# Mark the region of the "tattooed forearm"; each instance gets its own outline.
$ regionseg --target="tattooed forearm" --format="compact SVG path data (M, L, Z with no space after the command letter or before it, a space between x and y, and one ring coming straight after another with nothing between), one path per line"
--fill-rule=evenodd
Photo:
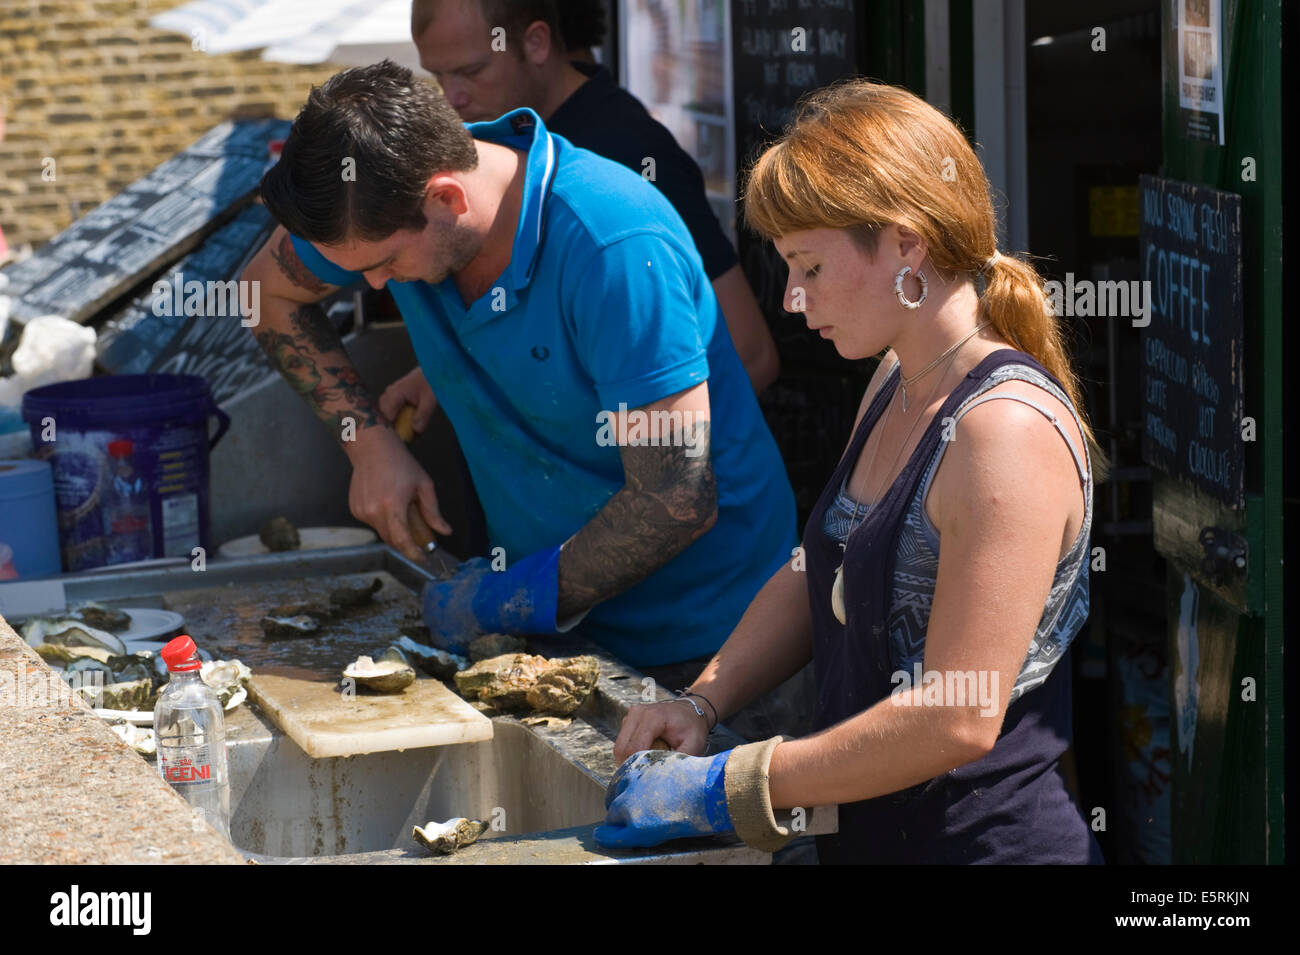
M628 482L565 546L559 558L558 619L568 618L635 585L671 560L711 527L717 512L717 486L710 459L708 421L696 424L693 449L675 441L668 447L628 446L621 451Z
M286 232L282 237L277 247L271 248L271 253L283 274L295 285L315 294L324 294L331 290L333 286L318 279L302 262L293 247L290 235Z
M341 433L346 418L352 418L360 428L383 424L385 420L352 365L347 363L341 340L318 305L304 305L295 310L290 321L293 335L267 326L255 334L257 340L274 365L297 393L304 398L320 420L336 434ZM344 357L342 362L337 357L341 352Z

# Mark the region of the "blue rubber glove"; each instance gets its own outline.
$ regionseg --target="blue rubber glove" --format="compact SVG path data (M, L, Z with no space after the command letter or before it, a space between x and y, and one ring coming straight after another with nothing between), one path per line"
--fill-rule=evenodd
M426 584L422 594L423 618L435 647L463 655L472 641L484 633L555 633L558 595L558 564L560 546L531 554L503 571L493 571L488 560L480 557L464 562L453 577Z
M594 829L594 839L601 845L620 848L653 846L667 840L729 832L734 829L727 803L725 789L725 766L731 750L709 757L696 757L672 751L642 751L628 758L610 781L606 796L607 814L605 824Z

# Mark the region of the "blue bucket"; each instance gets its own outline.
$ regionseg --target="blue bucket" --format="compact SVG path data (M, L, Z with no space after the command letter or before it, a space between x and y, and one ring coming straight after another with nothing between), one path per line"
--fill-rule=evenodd
M211 552L209 510L209 452L228 428L231 419L214 404L206 380L194 375L145 374L104 376L36 388L23 395L22 414L31 431L36 457L50 460L53 470L63 568L68 573L126 560L152 557L191 556L195 546ZM123 473L134 476L147 501L149 530L138 536L152 543L151 553L125 553L114 544L105 505L111 501L116 506ZM210 437L210 419L217 418L216 433Z

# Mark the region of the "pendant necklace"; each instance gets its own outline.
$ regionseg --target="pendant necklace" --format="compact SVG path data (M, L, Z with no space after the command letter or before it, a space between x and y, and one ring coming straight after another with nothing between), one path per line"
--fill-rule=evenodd
M922 408L928 408L957 352L969 339L988 325L987 321L977 325L974 329L927 366L923 371L907 379L903 377L900 364L900 385L908 381L915 382L946 357L949 361ZM844 596L843 559L835 574L831 595L831 603L834 616L841 625L845 625L847 616ZM899 449L889 467L884 473L886 477L892 472L923 414L919 414L901 443ZM842 551L846 552L849 538L855 529L860 503L855 497L853 512L844 542L840 546ZM893 403L892 399L881 427L881 433L892 415ZM906 414L906 398L903 390L903 410ZM883 488L877 486L876 497Z

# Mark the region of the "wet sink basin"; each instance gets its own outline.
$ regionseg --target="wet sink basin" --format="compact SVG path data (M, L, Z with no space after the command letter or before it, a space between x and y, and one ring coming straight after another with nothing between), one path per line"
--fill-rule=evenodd
M292 741L264 724L253 711L246 712L228 748L231 773L231 839L240 850L260 856L327 859L321 857L394 850L404 857L423 858L429 854L412 840L412 826L463 816L480 819L491 824L483 839L510 837L595 823L604 818L604 784L600 779L512 718L497 718L490 741L348 757L311 759Z

